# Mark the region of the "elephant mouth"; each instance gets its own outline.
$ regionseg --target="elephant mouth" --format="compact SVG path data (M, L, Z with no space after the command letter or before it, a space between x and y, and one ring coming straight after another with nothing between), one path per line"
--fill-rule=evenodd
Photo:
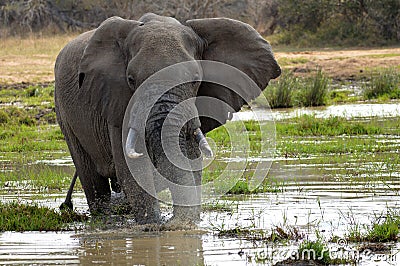
M129 158L134 159L136 159L144 155L142 154L144 153L137 152L135 147L136 145L138 134L137 130L133 128L129 128L126 144L126 154ZM213 152L205 137L200 128L198 128L194 130L193 135L195 138L201 152L207 157L213 157Z

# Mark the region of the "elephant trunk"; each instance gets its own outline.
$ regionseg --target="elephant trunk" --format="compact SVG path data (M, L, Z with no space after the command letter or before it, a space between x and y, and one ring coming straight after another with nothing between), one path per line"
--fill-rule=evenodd
M126 153L129 158L134 159L141 157L143 153L136 152L135 146L137 138L137 134L136 129L132 128L129 128L129 130L126 143ZM213 152L205 137L200 128L197 128L193 133L201 151L205 156L210 158L213 157Z
M146 145L151 149L149 145L158 151L162 150L161 144L163 140L160 132L164 130L163 137L179 139L179 145L187 144L187 139L192 139L196 140L198 146L205 157L212 157L213 153L205 137L200 128L200 122L195 104L195 98L183 97L190 100L186 100L179 98L179 94L184 94L185 88L177 87L161 96L151 109L148 116L145 127L146 129ZM140 158L143 155L142 151L137 151L135 147L140 129L140 123L137 123L135 116L132 117L126 141L125 150L127 156L132 159Z

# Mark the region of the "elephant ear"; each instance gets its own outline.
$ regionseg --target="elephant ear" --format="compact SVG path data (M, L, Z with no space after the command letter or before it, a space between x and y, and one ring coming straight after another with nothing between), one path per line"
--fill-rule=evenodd
M143 23L131 20L126 20L119 17L111 17L103 22L94 32L87 45L81 58L79 69L79 87L82 93L89 95L87 103L97 111L112 125L120 127L122 123L126 106L127 106L133 92L131 91L126 78L126 59L122 47L127 36L134 28L143 24Z
M280 76L281 70L274 57L269 43L255 30L249 25L239 21L225 18L213 18L211 19L200 19L190 20L186 22L206 43L202 56L202 60L208 60L221 62L227 64L236 68L248 75L256 84L258 88L255 86L241 87L240 92L241 96L228 88L214 83L207 82L203 82L200 87L198 92L198 96L206 96L216 98L223 101L229 105L217 104L207 104L207 101L198 102L197 105L202 125L203 132L207 132L225 123L230 117L231 110L239 111L243 105L256 98L267 85L270 79ZM203 68L204 81L208 79L207 75L215 75L214 71L209 71ZM212 115L214 119L200 115Z

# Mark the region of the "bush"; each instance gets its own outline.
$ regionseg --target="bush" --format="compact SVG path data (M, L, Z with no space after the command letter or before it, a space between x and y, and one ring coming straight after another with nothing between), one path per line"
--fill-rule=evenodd
M400 76L399 71L393 68L388 68L390 69L385 69L381 72L377 74L372 74L370 82L365 84L363 87L363 94L366 99L372 99L377 98L383 96L387 96L392 99L396 99L400 98Z
M399 30L400 2L397 0L363 1L344 0L340 1L302 0L279 0L279 24L281 31L277 39L277 43L281 44L301 46L324 46L329 45L340 46L375 45L396 44L400 39L398 34Z

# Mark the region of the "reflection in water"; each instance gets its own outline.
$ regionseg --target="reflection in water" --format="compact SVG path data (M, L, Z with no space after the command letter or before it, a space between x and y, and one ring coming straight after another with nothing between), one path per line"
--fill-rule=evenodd
M110 264L121 265L203 265L202 236L199 232L191 234L188 232L164 232L156 234L149 234L143 233L134 235L130 232L122 230L118 232L110 232L106 231L102 233L76 236L74 232L65 232L61 233L49 232L26 232L22 233L12 232L5 232L0 235L0 264L10 265L33 264L47 265L54 264L63 264L61 265L73 264L90 265L95 264L106 265Z
M45 265L54 264L78 264L79 260L75 250L79 247L79 240L73 237L73 232L26 232L22 233L12 232L5 232L0 234L0 264L7 265L13 264L16 265L26 264L30 265L35 264Z
M190 232L163 232L156 234L144 234L128 237L129 233L117 232L119 233L111 233L83 236L80 240L81 245L78 249L80 263L85 265L98 264L133 265L203 265L203 258L201 234L190 234Z

